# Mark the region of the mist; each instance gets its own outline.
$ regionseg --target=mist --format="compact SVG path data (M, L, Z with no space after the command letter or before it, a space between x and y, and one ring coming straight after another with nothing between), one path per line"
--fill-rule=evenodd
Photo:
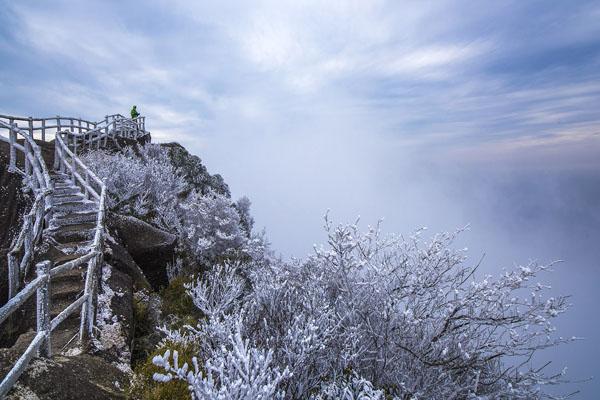
M541 366L546 360L555 360L548 368L557 372L566 366L569 380L583 380L594 377L600 350L594 345L600 337L600 324L596 318L600 295L596 289L600 276L600 247L596 245L600 234L600 176L595 170L583 168L565 156L547 162L540 154L532 165L533 152L526 158L500 162L491 158L488 162L466 161L441 150L434 151L429 147L399 145L388 137L361 130L359 123L338 123L311 120L295 126L291 131L280 134L258 131L209 139L204 150L197 151L212 170L221 173L232 189L233 196L248 195L252 201L257 228L265 228L274 250L284 258L304 258L312 252L313 245L324 243L323 216L329 209L329 215L335 222L348 223L360 218L359 224L365 229L381 219L384 232L409 235L418 228L427 227L425 237L466 227L456 243L456 248L469 247L469 265L481 262L477 277L502 274L503 270L533 262L547 264L555 262L551 272L540 277L539 282L551 285L553 294L571 294L572 310L558 321L558 335L585 339L541 353L534 362ZM559 393L580 389L579 398L592 398L599 388L597 380L560 387Z

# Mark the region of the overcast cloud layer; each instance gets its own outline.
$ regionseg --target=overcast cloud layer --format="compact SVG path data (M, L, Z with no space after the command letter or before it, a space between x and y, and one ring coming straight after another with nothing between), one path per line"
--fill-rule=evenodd
M147 0L143 2L89 1L0 1L0 113L38 116L73 115L96 119L115 112L126 113L134 103L146 117L155 141L178 141L203 159L211 172L222 173L235 196L249 195L259 227L265 226L275 248L285 256L304 256L323 238L321 217L328 208L335 220L352 221L360 214L365 225L385 216L385 229L403 234L425 225L433 232L471 225L461 240L470 247L473 263L485 253L484 270L491 273L534 259L541 261L566 260L549 279L558 292L573 294L574 311L558 327L564 336L583 336L587 339L547 355L557 360L555 370L567 364L571 377L583 379L598 374L600 327L598 320L600 272L600 3L589 1L517 1L487 2L445 1L306 1L212 2ZM593 399L600 390L598 379L582 385L581 399Z

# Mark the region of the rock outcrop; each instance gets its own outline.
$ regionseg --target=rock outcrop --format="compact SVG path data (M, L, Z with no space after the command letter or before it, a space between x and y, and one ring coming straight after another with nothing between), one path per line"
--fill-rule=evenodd
M141 220L134 217L110 213L107 219L109 228L123 245L133 259L140 267L151 286L156 290L169 284L166 271L166 264L174 262L175 251L177 244L177 236L156 228L149 224Z

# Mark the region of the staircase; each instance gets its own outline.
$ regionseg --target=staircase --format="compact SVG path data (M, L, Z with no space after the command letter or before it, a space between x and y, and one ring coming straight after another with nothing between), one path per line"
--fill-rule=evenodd
M54 267L58 267L77 258L90 251L95 233L98 205L94 202L87 199L81 189L72 180L68 175L57 172L50 174L54 187L54 191L51 197L54 212L50 222L50 227L43 233L46 237L60 253L51 255L47 257L53 262ZM78 267L62 272L52 277L50 288L50 319L54 319L71 304L84 293L85 264ZM65 350L66 344L77 343L71 339L78 334L79 324L79 314L73 313L61 324L58 330L63 332L63 335L52 335L52 348L56 350ZM63 343L68 339L71 343Z
M95 232L98 207L96 202L87 199L79 186L76 185L68 175L56 172L50 175L54 186L54 191L51 197L54 211L50 224L50 228L47 232L57 244L58 249L67 254L82 254L89 251Z
M104 224L106 186L77 156L78 151L106 146L109 138L117 145L117 137L144 141L149 140L149 133L145 129L145 118L130 119L117 114L96 122L61 117L41 119L0 116L0 132L5 128L10 136L0 138L10 144L10 170L20 173L36 197L31 210L25 217L25 222L9 254L9 301L0 308L0 324L35 295L37 299L34 316L30 312L29 319L35 316L35 330L22 334L12 348L21 356L0 383L0 399L11 388L34 357L50 357L53 353L62 352L78 345L80 351L86 351L94 334L95 316L99 282L103 262ZM48 129L56 129L54 144L54 171L50 173L33 136L38 129L44 142ZM15 121L28 121L28 130L19 129ZM17 157L17 150L23 153L24 157ZM17 139L19 135L23 137L21 145Z

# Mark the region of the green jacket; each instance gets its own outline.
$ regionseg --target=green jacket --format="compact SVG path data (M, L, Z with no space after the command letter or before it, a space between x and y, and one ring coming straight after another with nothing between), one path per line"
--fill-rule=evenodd
M131 109L130 115L131 113L131 118L133 119L137 118L140 114L137 110L135 106Z

